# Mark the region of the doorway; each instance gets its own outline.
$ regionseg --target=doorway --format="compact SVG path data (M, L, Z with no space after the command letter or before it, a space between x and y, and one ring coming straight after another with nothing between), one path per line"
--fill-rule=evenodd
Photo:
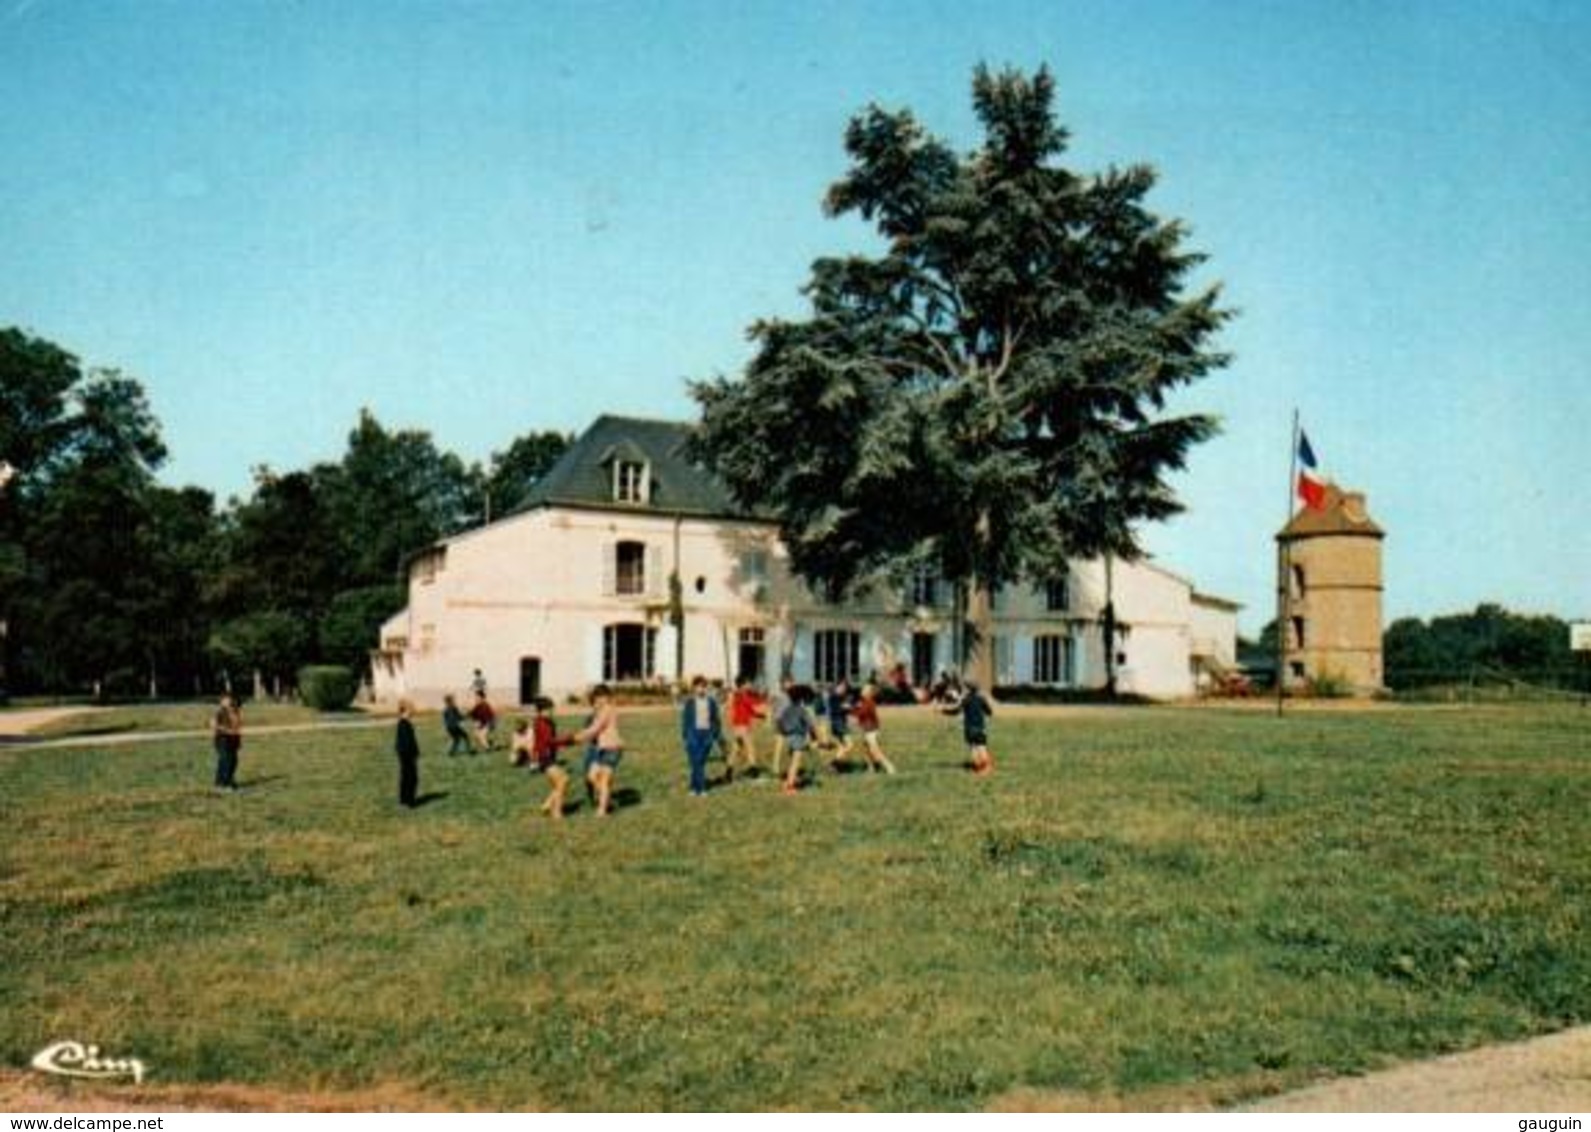
M532 705L541 695L541 660L537 657L522 657L519 663L519 705Z

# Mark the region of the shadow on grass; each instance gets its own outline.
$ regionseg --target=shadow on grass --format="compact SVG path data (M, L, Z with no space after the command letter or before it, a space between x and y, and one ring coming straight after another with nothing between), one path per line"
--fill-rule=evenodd
M417 809L446 799L450 792L446 791L434 791L424 793L417 796L411 808Z
M271 775L264 775L257 778L240 778L238 782L238 789L252 790L278 782L286 781L288 776L284 774L273 774Z

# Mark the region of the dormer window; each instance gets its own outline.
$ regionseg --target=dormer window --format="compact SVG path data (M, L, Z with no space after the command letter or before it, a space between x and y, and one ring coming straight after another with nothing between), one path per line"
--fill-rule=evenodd
M638 461L621 459L614 461L614 498L617 502L638 504L648 502L649 482L647 465Z

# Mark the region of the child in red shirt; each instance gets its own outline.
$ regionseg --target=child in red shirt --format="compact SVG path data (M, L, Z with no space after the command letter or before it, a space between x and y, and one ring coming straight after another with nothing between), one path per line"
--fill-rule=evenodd
M758 762L753 729L757 720L764 716L765 710L762 695L743 676L738 678L729 700L728 713L733 743L727 769L729 776L733 777L735 757L741 757L747 770L757 768Z
M856 722L863 735L863 752L872 771L882 770L886 773L893 774L897 771L882 749L880 737L880 723L876 702L877 691L874 685L868 684L863 689L854 714Z

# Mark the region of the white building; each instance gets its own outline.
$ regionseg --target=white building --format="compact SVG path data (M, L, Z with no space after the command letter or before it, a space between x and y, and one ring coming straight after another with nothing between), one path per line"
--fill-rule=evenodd
M863 677L904 664L918 685L955 665L959 644L952 587L932 577L918 577L906 592L874 592L839 605L824 602L791 574L775 526L735 508L719 482L681 456L687 428L679 424L606 416L599 418L539 482L523 511L436 544L411 560L408 606L385 624L372 659L377 700L389 702L404 694L426 705L467 689L474 668L483 670L494 702L517 703L586 690L593 682L667 682L697 674L728 681L741 672L770 683L786 672L805 682ZM1228 669L1234 662L1237 605L1196 594L1190 583L1149 563L1114 563L1110 575L1118 624L1119 690L1160 698L1193 695L1203 673ZM1010 587L996 596L994 649L999 683L1097 689L1106 681L1101 619L1108 575L1100 561L1058 564L1055 578L1037 587ZM670 589L677 576L681 619L676 626Z

